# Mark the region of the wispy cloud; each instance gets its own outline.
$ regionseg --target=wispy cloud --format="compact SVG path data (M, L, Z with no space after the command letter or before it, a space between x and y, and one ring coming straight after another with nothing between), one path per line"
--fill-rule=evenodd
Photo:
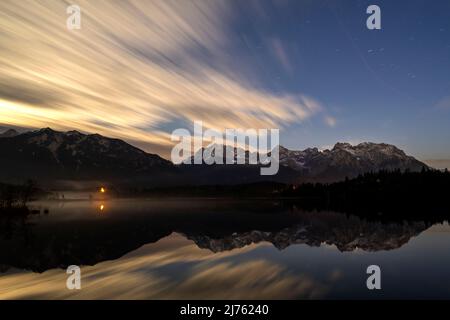
M325 123L330 127L335 127L337 123L337 121L334 117L330 116L325 116L324 119Z
M434 168L439 169L450 169L450 159L427 159L429 160L424 160L425 163Z
M52 126L58 129L75 129L159 145L171 145L169 133L160 128L169 122L201 120L210 128L221 129L229 127L258 128L281 128L290 123L303 121L321 110L321 106L314 99L301 94L275 93L266 91L226 68L221 60L229 42L228 20L231 14L230 1L77 1L82 11L82 30L69 31L66 27L66 1L20 1L6 0L0 3L0 123L26 127ZM275 51L283 66L289 69L289 61L283 47L275 42Z
M285 46L279 38L274 38L270 40L270 45L272 49L273 53L275 57L287 73L292 73L293 69L292 64L289 58L286 47Z
M445 97L440 100L436 103L436 107L439 109L443 109L450 110L450 95L449 97Z

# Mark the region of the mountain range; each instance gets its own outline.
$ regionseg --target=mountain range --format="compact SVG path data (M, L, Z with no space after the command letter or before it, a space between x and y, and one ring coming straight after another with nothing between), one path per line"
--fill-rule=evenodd
M295 183L311 181L331 182L353 177L365 172L396 169L418 171L427 165L406 154L395 146L387 144L363 143L353 146L347 143L338 143L330 150L320 151L316 148L309 148L302 151L290 150L280 146L279 151L280 170L275 176L260 176L260 165L241 164L227 165L212 164L188 165L176 165L156 154L148 153L121 140L105 137L98 134L84 134L77 131L60 132L47 128L20 133L11 128L0 135L0 166L3 168L0 173L0 182L18 182L28 178L47 183L58 181L83 181L118 182L150 186L242 184L264 181L273 181L287 183ZM249 152L243 152L244 156L248 160ZM235 160L237 156L237 149L235 149Z
M362 173L369 172L376 172L382 170L393 170L398 169L402 170L419 171L423 168L428 168L428 166L411 156L406 155L404 152L393 145L382 143L375 143L366 142L353 146L348 143L336 143L334 147L330 150L319 151L317 148L309 148L302 151L295 151L280 147L280 165L289 167L301 173L302 176L311 178L313 180L330 182L344 179L346 177L352 178Z

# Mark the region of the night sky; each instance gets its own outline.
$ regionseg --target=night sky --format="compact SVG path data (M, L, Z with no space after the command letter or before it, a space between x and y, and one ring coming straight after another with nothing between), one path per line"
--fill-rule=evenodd
M281 128L281 145L293 149L301 149L312 146L331 148L337 141L355 143L366 141L392 143L419 159L439 167L450 166L450 0L418 1L281 0L273 1L75 1L22 1L2 0L0 4L0 121L1 127L72 129L121 138L146 149L166 156L171 147L170 134L174 128L191 128L193 120L202 120L207 127L219 130L226 128ZM66 7L74 2L82 9L81 30L66 29ZM381 9L381 30L368 30L366 7L376 3Z

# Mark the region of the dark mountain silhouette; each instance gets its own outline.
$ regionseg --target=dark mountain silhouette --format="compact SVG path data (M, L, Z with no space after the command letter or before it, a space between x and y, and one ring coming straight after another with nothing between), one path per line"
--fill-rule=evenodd
M17 131L13 129L9 129L4 132L0 134L0 138L15 137L13 136L19 135L19 131L18 133Z
M337 143L332 150L319 151L316 147L300 151L292 151L280 146L280 168L278 174L273 176L260 176L260 165L248 164L249 152L244 152L243 156L247 164L222 165L218 164L184 165L175 165L155 154L147 153L121 140L108 138L97 134L85 134L75 131L61 132L46 128L19 134L11 129L2 134L0 140L0 166L5 169L0 172L0 181L18 183L28 179L34 179L44 184L64 180L110 182L133 186L219 185L242 184L266 181L285 183L316 182L329 182L354 177L361 173L395 169L417 171L428 166L406 154L394 146L385 144L364 143L354 146L344 143ZM238 159L237 148L234 159Z
M1 179L6 181L30 178L40 181L46 181L56 179L91 180L98 179L102 180L117 179L145 178L150 179L156 173L167 172L174 169L172 163L154 154L147 153L121 140L108 138L97 134L87 135L76 131L60 132L47 128L0 139L0 166L8 169L1 171Z

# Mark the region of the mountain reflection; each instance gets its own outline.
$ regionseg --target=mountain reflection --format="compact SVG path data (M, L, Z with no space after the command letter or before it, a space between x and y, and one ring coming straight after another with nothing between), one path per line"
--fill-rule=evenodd
M359 217L332 212L307 212L297 209L283 207L280 203L241 201L209 201L197 202L185 200L169 201L119 200L104 203L84 201L67 202L62 206L58 203L45 203L50 209L50 214L30 217L25 221L17 221L12 217L0 219L0 268L3 272L12 267L37 272L42 272L54 268L64 268L71 264L80 265L93 265L106 260L114 260L146 244L155 242L176 232L193 241L198 247L215 253L242 248L251 244L267 242L281 250L295 244L305 244L309 246L332 245L341 251L351 251L358 248L367 251L389 250L399 248L412 238L431 226L431 222L418 221L406 222L389 222L369 221Z
M327 212L318 212L313 214L301 214L301 223L278 231L263 231L255 230L227 235L219 238L215 238L205 235L198 235L186 234L187 238L192 240L201 248L206 248L214 252L225 251L264 241L272 243L276 248L281 250L295 244L306 244L310 246L319 246L323 244L336 246L339 251L352 251L356 249L362 249L366 251L375 251L396 249L407 243L410 239L431 226L423 222L411 222L383 224L379 222L368 222L354 216L347 217L342 214Z

